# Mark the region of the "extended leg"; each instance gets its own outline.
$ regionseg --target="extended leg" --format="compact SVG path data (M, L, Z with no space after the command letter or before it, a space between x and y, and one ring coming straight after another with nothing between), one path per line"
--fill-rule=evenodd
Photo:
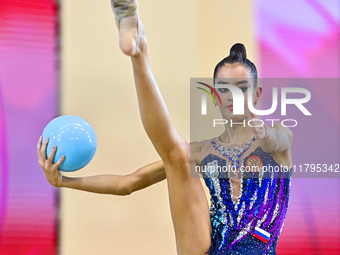
M124 53L136 52L131 57L141 117L145 129L150 139L163 161L166 173L171 211L172 218L175 231L177 248L178 254L203 255L209 248L211 242L210 238L211 228L208 205L202 185L199 178L190 178L190 167L195 167L195 161L190 158L190 147L186 140L181 136L173 126L170 120L168 112L151 70L147 55L147 46L145 36L137 40L133 36L133 41L138 41L137 49L127 49L121 46ZM120 37L125 39L119 42L126 40L128 33L120 31ZM140 20L136 18L135 26L142 28ZM123 24L124 19L120 20ZM137 29L131 28L132 31Z
M135 81L141 115L144 127L148 135L159 154L163 160L167 178L170 203L172 218L175 231L178 254L204 254L209 248L211 242L210 238L211 228L208 205L202 185L199 178L190 178L190 167L195 167L195 161L190 159L190 147L186 140L176 131L171 122L165 105L154 78L148 60L146 46L146 42L142 40L141 44L140 53L132 57L132 61Z

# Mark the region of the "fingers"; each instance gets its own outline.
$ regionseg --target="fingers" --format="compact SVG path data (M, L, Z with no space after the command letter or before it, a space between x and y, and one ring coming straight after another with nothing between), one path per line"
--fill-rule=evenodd
M53 165L53 160L55 156L57 148L57 147L58 146L54 145L47 159L46 158L46 150L49 140L47 137L43 143L42 142L43 137L41 135L38 141L37 146L38 162L41 167L45 173L45 174L54 172L59 170L59 166L62 164L65 159L65 155L61 156L59 160L54 164Z
M261 127L262 123L258 118L252 118L250 121L250 125L252 125L252 128L257 128Z
M48 142L48 136L43 143L41 148L40 151L41 155L45 160L46 158L46 149Z
M41 135L38 141L37 148L38 153L40 150L41 145L42 137Z
M41 135L40 137L37 144L37 150L38 158L38 162L41 167L43 167L44 164L46 159L46 155L44 158L44 153L42 151L42 143L41 145L43 137Z
M257 136L260 135L261 131L260 128L258 128L254 127L253 129L255 133Z
M264 126L260 126L262 127L252 127L252 130L253 128L255 134L258 139L263 139L263 138L265 135L265 130Z
M48 156L47 160L51 165L54 158L56 151L56 145L54 145L49 156Z
M61 156L59 160L58 159L58 163L57 161L54 165L56 168L57 169L58 169L60 165L61 165L65 158L65 156Z
M257 138L258 139L263 139L265 129L264 131L264 128L263 121L260 120L257 115L251 112L250 111L251 120L250 122L252 126L251 126L254 131L255 135Z
M38 163L41 164L41 160L40 151L42 136L41 135L40 137L37 144L37 151L38 159Z

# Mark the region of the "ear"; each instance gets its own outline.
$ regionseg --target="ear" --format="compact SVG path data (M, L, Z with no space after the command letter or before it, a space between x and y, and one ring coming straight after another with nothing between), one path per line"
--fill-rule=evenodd
M254 97L255 96L253 103L254 101L254 104L257 104L260 100L262 95L263 89L264 88L260 85L259 84L256 88L255 93Z

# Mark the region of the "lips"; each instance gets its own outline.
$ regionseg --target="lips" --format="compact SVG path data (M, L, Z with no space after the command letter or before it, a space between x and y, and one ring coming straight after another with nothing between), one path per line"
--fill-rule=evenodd
M231 104L228 106L226 107L230 110L233 110L233 104Z

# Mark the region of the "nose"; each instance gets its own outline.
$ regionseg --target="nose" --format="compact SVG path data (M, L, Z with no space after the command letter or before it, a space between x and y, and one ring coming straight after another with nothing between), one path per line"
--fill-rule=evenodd
M228 98L226 98L228 102L228 104L232 103L233 99L233 97L231 91L228 91L226 97Z

